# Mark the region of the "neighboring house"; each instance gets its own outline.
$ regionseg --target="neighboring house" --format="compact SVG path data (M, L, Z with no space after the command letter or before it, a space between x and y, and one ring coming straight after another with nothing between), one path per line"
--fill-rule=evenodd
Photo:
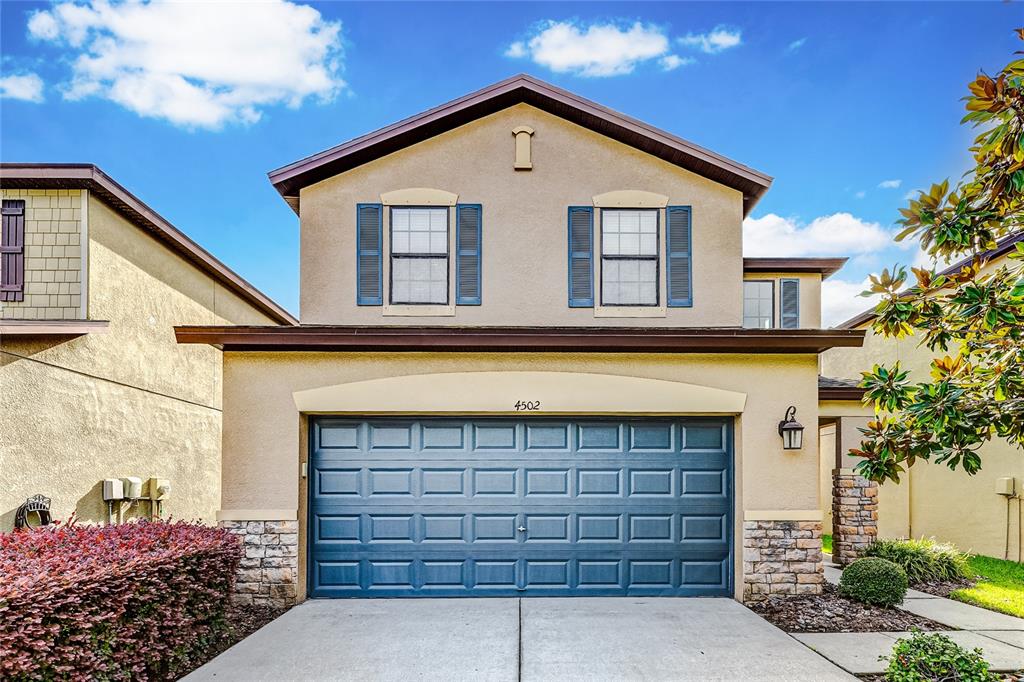
M148 516L155 511L181 519L213 520L220 505L221 449L221 361L219 349L176 345L173 327L182 324L231 324L292 325L296 320L96 167L88 164L24 164L0 163L3 223L0 235L0 532L12 529L18 507L36 493L51 499L53 518L95 522ZM143 479L143 495L149 496L148 478L159 478L170 485L159 505L145 501L105 504L102 480L131 476Z
M1021 496L1024 492L1024 452L1001 439L995 439L981 448L982 471L971 477L961 469L953 471L942 465L919 462L906 473L899 484L888 482L878 487L878 533L880 537L931 537L954 544L964 550L991 556L1020 559L1022 555ZM823 410L839 417L821 428L822 496L826 500L831 494L831 481L826 472L834 467L838 457L842 467L853 467L857 460L845 453L860 444L861 430L873 416L873 408L860 404L862 391L856 388L862 372L870 370L874 364L891 365L898 361L903 368L911 371L911 380L925 381L929 379L930 363L937 353L919 345L919 335L896 339L877 335L870 329L876 315L867 311L839 325L839 329L868 331L862 348L836 348L823 353L821 359L822 374L833 379L824 383L821 392ZM987 254L988 262L982 272L1006 265L1007 257L1024 238L1024 234L1017 234L1000 241L995 249ZM946 268L945 273L957 272L969 259ZM832 527L832 520L829 514L825 521L826 533Z
M216 345L224 350L224 438L221 522L247 537L239 600L286 601L307 597L580 595L723 596L758 600L770 593L817 593L822 585L816 438L785 451L778 427L790 406L812 430L818 419L818 354L834 346L859 346L863 332L820 329L820 284L842 261L742 258L742 220L771 184L763 174L529 76L517 76L270 173L271 182L301 219L301 327L207 325L178 327L179 343Z

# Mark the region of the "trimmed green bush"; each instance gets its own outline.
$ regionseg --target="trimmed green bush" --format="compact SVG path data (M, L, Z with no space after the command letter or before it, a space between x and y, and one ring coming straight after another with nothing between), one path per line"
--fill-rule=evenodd
M971 574L966 556L952 545L938 542L932 539L877 540L864 551L864 556L881 558L892 562L904 569L911 584L923 582L957 580L967 577Z
M989 663L983 658L981 649L965 650L943 634L927 634L915 629L910 637L898 640L891 655L882 659L889 660L885 675L888 682L934 682L952 680L960 682L995 682L1000 678L989 670Z
M841 595L868 604L890 607L902 602L908 588L907 574L897 565L882 558L860 558L846 567L841 575L839 589Z

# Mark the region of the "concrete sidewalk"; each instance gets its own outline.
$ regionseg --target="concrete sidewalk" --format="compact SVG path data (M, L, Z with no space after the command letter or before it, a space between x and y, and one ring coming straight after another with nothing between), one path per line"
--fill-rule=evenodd
M1024 669L1024 619L1014 617L910 589L899 608L947 626L951 629L941 632L968 649L980 648L994 671L1016 671ZM793 637L847 671L855 674L882 673L888 664L878 658L890 654L897 639L910 635L904 632L876 632L872 633L793 633ZM825 576L830 583L838 584L841 573L839 568L826 563Z
M773 680L823 682L855 679L734 600L685 598L569 598L455 599L310 600L294 608L185 678L191 682L206 680L510 680Z

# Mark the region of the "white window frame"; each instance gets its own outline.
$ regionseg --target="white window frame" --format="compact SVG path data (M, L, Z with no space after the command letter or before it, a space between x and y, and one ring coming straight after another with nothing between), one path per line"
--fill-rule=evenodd
M743 328L756 329L772 329L776 328L776 280L772 279L744 279L743 284L741 318L741 323ZM760 313L760 304L769 299L771 306L771 311L768 317L769 326L765 327L760 325L750 327L747 323L746 304L748 300L747 291L748 284L769 285L770 289L770 296L766 299L762 296L757 297L759 304L759 312L758 319L765 319L764 315Z
M662 307L661 281L662 277L662 240L661 236L662 222L662 210L655 208L639 208L616 207L614 208L600 208L600 238L599 242L600 276L599 284L600 288L599 305L604 308L612 308L656 310ZM655 266L654 281L655 301L648 303L610 303L605 301L605 269L607 261L653 261ZM654 254L618 254L610 255L605 253L605 243L607 220L607 216L612 213L633 213L653 213L655 222L654 235ZM638 241L643 233L638 231Z
M449 306L452 298L451 285L451 208L447 206L413 206L390 206L388 220L388 294L389 304L393 306ZM394 273L396 260L440 260L443 258L445 262L445 296L444 301L396 301L394 295ZM416 210L444 212L444 244L445 250L443 254L431 251L425 252L402 252L396 253L394 245L395 231L395 212Z

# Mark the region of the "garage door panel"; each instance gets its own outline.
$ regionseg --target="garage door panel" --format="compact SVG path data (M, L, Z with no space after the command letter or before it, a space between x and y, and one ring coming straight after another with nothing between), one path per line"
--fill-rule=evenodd
M408 596L411 591L428 593L432 596L524 596L532 593L545 596L606 595L610 592L649 596L715 596L728 588L728 566L726 561L690 561L678 558L646 559L507 559L482 557L478 559L355 560L318 562L314 569L322 596L342 597L377 596Z
M394 419L363 421L320 417L314 423L310 463L310 595L330 597L573 595L726 595L731 593L731 461L728 426L722 420L510 420Z
M344 466L329 462L321 464L312 474L313 495L328 505L331 498L362 498L359 504L381 498L407 498L417 504L445 503L449 498L461 500L496 497L519 498L576 499L589 497L612 498L661 498L673 500L677 497L715 496L725 500L728 496L729 476L727 469L705 467L692 469L688 466L627 466L619 468L593 467L586 464L536 467L524 462L459 469L455 460L449 460L439 466L381 467L376 466L353 468L351 462ZM401 503L401 499L387 499L386 503Z

